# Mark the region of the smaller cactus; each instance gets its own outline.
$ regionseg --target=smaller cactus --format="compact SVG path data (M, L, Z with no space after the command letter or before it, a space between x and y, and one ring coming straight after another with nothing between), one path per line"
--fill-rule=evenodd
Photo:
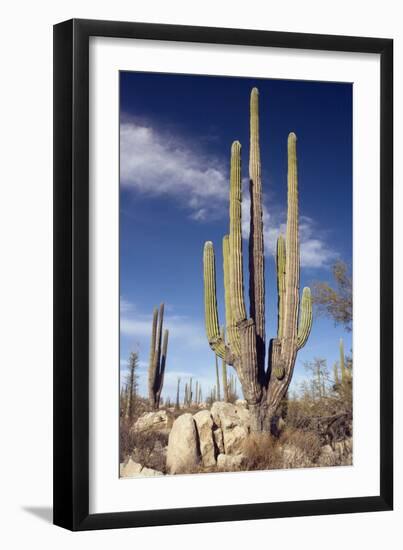
M339 376L338 365L336 361L333 366L333 374L334 384L336 387L339 386L340 382Z
M219 356L215 355L215 361L216 379L216 384L217 394L216 396L218 401L222 400L221 399L220 390L220 381L219 372L218 361L218 357Z
M164 310L164 304L162 303L159 309L154 309L152 325L152 332L150 350L150 357L148 373L148 383L149 401L151 409L159 409L161 393L163 385L166 362L168 342L169 332L165 329L161 350L162 333Z
M176 400L175 409L179 410L180 408L180 385L181 379L179 376L177 379L177 389Z

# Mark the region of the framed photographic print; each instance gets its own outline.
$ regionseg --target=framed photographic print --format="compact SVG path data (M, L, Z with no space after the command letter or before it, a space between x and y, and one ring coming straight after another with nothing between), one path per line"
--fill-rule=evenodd
M393 43L391 39L333 36L73 19L54 26L54 523L68 529L81 530L390 510L393 504L393 295L393 127Z

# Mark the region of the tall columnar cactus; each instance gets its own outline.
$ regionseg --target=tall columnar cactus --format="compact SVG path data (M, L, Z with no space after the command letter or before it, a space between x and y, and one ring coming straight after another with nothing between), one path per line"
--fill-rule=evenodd
M159 310L155 308L153 313L152 330L148 376L148 384L149 402L152 409L159 409L161 393L163 385L167 354L169 332L166 329L162 340L163 319L164 313L164 304L161 304Z
M230 221L229 234L223 237L223 261L227 341L220 335L216 293L215 257L212 241L206 242L204 248L204 283L206 332L210 347L220 357L235 368L251 413L253 430L270 430L271 422L290 384L298 350L306 344L312 325L312 309L310 288L304 288L300 302L299 291L300 274L298 193L296 135L291 132L288 137L288 202L286 235L284 239L280 234L277 245L278 321L277 337L272 339L268 348L268 359L266 363L264 252L261 171L259 137L258 91L255 87L251 92L250 107L250 149L249 170L250 192L249 283L250 312L247 316L244 295L241 203L242 199L241 180L241 144L237 141L233 142L231 150L230 185Z

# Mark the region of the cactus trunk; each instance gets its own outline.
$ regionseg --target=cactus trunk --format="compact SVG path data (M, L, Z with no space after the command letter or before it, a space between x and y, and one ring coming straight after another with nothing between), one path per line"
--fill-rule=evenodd
M168 343L169 334L168 330L164 330L163 341L162 338L164 309L164 304L161 304L159 310L155 308L153 313L152 330L150 350L150 356L148 374L148 382L149 404L152 409L158 409L160 404L161 394L164 378L166 363Z
M278 322L277 337L270 341L266 368L264 249L262 190L259 139L258 91L255 87L251 92L250 107L250 147L249 170L251 210L250 215L249 255L249 280L250 318L247 317L244 296L241 203L242 199L241 178L241 145L237 140L232 144L231 153L230 182L230 230L223 240L223 261L227 339L220 333L217 306L214 248L211 242L206 243L204 249L204 284L206 331L210 347L225 363L234 366L251 413L252 429L258 431L270 429L272 419L287 391L291 380L298 350L307 342L312 324L311 294L309 288L304 288L300 304L299 287L300 273L299 238L298 185L296 135L291 132L288 137L288 201L286 239L279 237L277 251ZM231 392L235 393L236 389L231 387Z

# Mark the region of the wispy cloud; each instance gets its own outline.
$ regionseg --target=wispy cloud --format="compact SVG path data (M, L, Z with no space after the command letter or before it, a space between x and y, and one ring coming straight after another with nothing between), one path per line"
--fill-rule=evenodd
M227 200L228 190L228 182L226 168L218 159L210 158L205 158L203 152L193 149L177 136L159 131L143 122L128 121L121 124L120 133L120 159L121 181L122 185L134 188L143 193L156 196L166 195L176 198L190 209L190 214L193 219L201 221L219 214L219 205Z
M220 217L228 200L228 175L226 166L216 158L206 158L202 151L194 150L178 136L161 132L146 122L139 122L128 120L121 123L121 184L133 188L150 196L170 196L188 208L190 218L196 221L204 221ZM308 217L300 216L301 267L326 268L339 255L330 247L324 238L318 238L314 220ZM278 235L285 232L285 214L270 214L264 204L263 210L265 250L268 255L274 254ZM244 239L249 237L250 201L249 194L244 190L242 208L242 224ZM128 308L123 301L122 313ZM247 190L247 180L243 187Z
M328 245L325 240L314 237L315 233L315 221L306 216L300 216L299 230L300 234L300 261L302 267L311 268L319 268L328 267L331 262L338 258L338 253ZM280 234L286 234L285 212L281 214L277 213L269 214L267 207L263 204L264 243L266 255L275 255L277 239ZM245 239L249 239L250 217L250 197L244 194L242 205L242 232Z
M206 341L202 324L185 316L169 315L164 316L164 327L170 331L169 337L170 341L181 340L187 347L196 348L205 348ZM152 319L151 315L142 315L138 314L134 316L122 316L120 323L120 331L122 335L138 338L149 338L151 334L151 327Z

